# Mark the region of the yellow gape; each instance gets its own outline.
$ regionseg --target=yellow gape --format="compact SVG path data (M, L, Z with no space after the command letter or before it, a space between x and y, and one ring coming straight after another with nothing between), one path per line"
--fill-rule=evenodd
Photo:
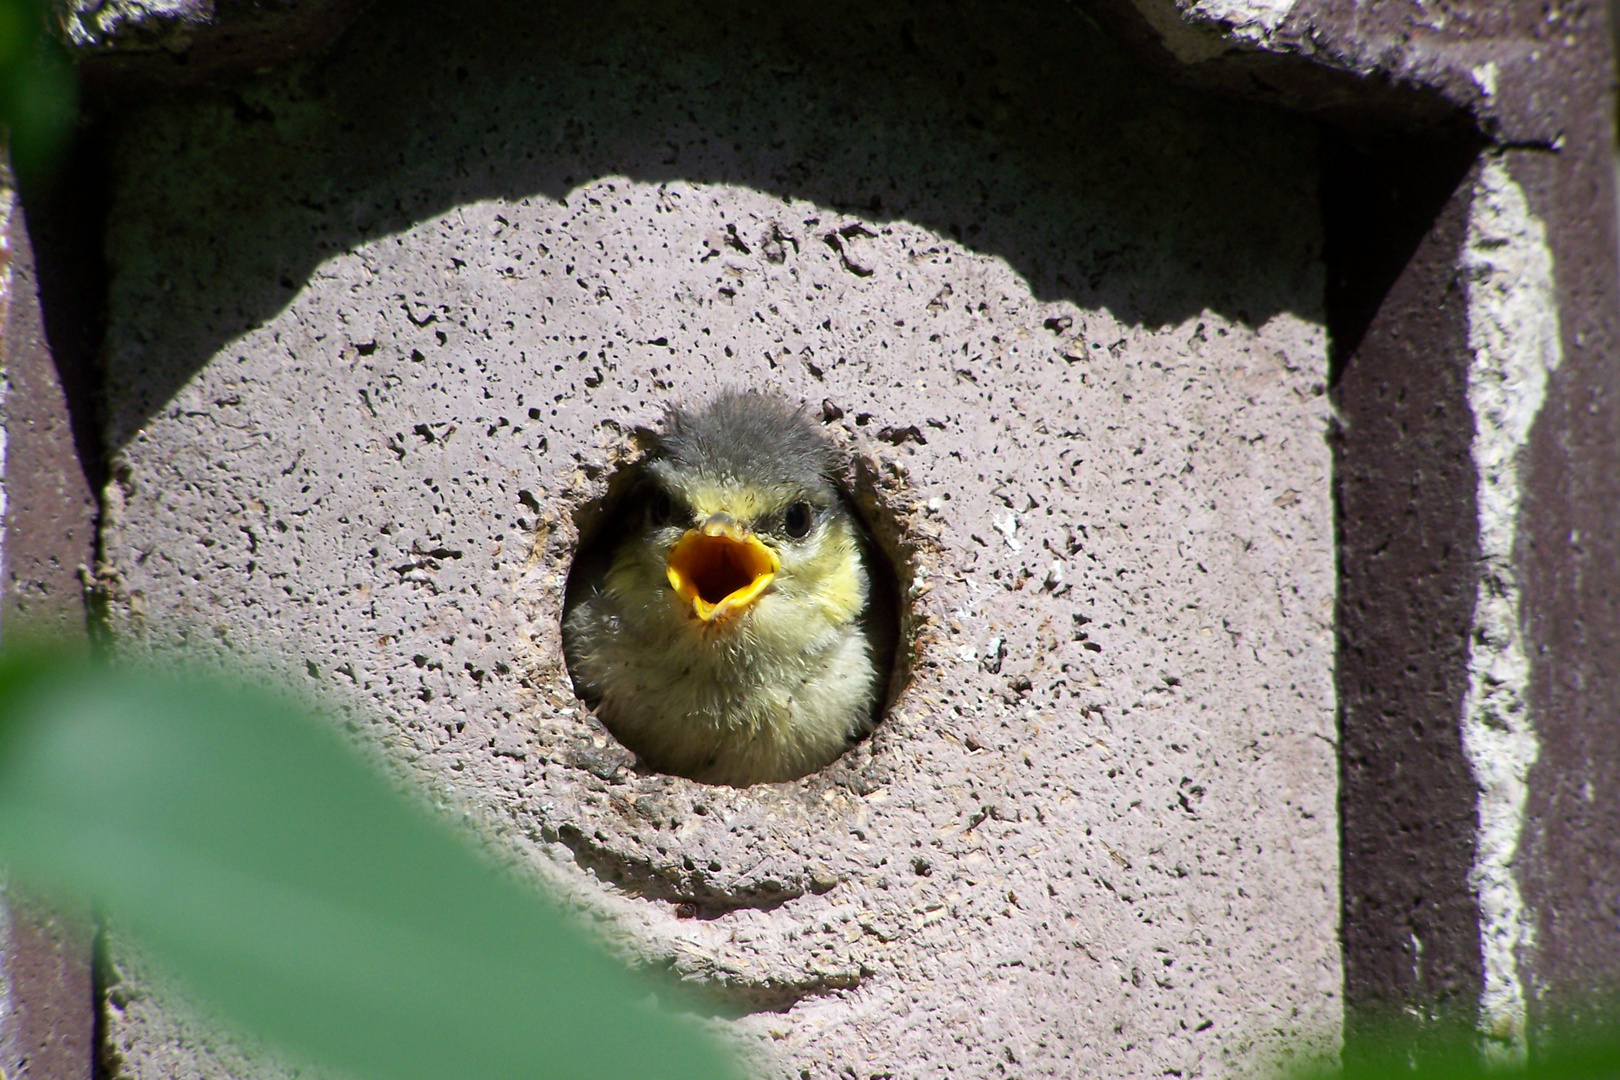
M770 586L780 568L780 559L756 537L743 531L723 515L713 515L697 528L687 531L671 551L667 561L667 579L680 597L691 603L699 619L711 621L748 606Z

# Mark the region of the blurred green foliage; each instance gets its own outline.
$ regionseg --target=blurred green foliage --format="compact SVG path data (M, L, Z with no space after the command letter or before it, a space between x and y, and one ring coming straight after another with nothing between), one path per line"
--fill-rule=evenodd
M1294 1080L1392 1080L1615 1080L1620 1077L1620 1041L1608 1026L1585 1024L1561 1032L1553 1043L1526 1048L1510 1039L1485 1035L1467 1018L1439 1019L1418 1017L1404 1010L1382 1019L1362 1016L1350 1025L1341 1066L1329 1072L1294 1072Z
M45 174L57 165L76 116L77 104L74 71L64 49L48 29L50 13L44 0L0 0L0 123L6 128L13 164L24 174Z
M516 881L365 765L335 734L335 726L266 691L171 674L123 671L59 652L0 654L0 860L24 883L51 896L95 903L176 979L231 1020L291 1055L363 1078L721 1078L738 1074L698 1024L659 1003L674 987L632 975L605 957L557 908Z

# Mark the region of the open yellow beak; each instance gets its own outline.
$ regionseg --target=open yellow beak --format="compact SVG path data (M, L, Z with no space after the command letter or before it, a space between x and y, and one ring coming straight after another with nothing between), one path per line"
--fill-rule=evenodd
M772 582L781 565L776 554L751 534L740 529L723 515L717 515L685 533L671 550L667 560L667 577L677 594L692 605L699 618L711 622L729 613L743 610L757 599Z

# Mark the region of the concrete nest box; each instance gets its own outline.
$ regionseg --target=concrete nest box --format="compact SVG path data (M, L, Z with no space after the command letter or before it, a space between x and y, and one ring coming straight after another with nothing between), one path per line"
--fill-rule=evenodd
M610 922L634 963L672 967L703 993L766 1076L1231 1075L1263 1067L1279 1053L1332 1054L1341 1020L1333 628L1335 590L1318 128L1291 115L1181 89L1141 71L1088 16L1060 3L977 8L684 6L582 11L498 4L445 21L378 4L324 55L219 89L153 97L119 116L113 136L104 438L112 451L98 573L117 647L131 655L183 647L287 671L492 836ZM718 787L642 768L574 694L560 635L570 569L630 480L664 409L735 387L766 389L802 406L850 463L843 481L881 556L899 642L881 724L837 761L789 783ZM107 1026L129 1077L273 1072L275 1064L212 1038L163 993L125 997Z

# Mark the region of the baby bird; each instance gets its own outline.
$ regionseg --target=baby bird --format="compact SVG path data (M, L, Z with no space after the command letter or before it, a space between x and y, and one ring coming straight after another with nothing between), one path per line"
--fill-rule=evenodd
M617 738L655 769L705 782L738 786L797 778L828 764L872 726L893 640L874 604L869 542L832 476L838 464L838 452L800 412L772 395L730 392L697 411L671 407L642 483L621 514L606 565L575 564L563 632L566 660L578 691Z

